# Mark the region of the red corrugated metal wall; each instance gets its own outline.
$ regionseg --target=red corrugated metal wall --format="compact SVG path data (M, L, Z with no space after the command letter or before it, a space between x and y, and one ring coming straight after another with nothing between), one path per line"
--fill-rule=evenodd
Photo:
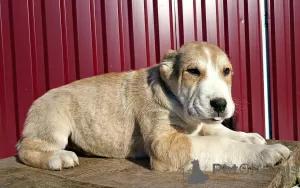
M183 43L195 40L204 40L218 45L228 53L232 61L234 69L233 95L237 105L236 116L233 120L237 130L257 132L264 135L263 87L260 25L259 0L125 0L0 0L0 111L0 158L15 154L15 143L20 137L27 111L33 101L51 88L65 84L78 79L107 72L131 70L153 65L158 62L163 53L171 48L177 48Z
M300 138L300 75L299 76L300 68L300 11L299 13L300 5L300 0L269 0L269 36L270 44L269 48L270 52L270 63L272 111L273 137L277 139L290 140L299 140Z
M234 0L230 1L216 0L208 0L204 1L196 0L179 0L175 2L175 10L178 11L178 16L175 22L178 31L177 40L178 46L186 42L197 40L204 40L216 44L225 50L230 57L234 68L233 96L237 106L236 112L237 116L236 129L250 132L255 131L265 136L264 125L263 82L261 38L261 32L259 6L259 0Z

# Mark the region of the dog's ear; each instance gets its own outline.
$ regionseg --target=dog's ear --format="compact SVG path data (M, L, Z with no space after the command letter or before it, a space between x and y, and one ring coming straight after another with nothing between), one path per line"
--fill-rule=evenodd
M175 50L171 49L167 51L163 56L162 61L167 61L165 60L171 59L169 60L176 58L176 57L178 54L179 53Z
M169 49L164 55L161 63L159 68L161 77L165 80L165 81L169 79L174 70L174 65L178 59L178 52L175 50Z
M161 78L165 81L168 80L171 75L173 71L173 62L171 61L164 61L166 62L162 62L159 67L160 74Z

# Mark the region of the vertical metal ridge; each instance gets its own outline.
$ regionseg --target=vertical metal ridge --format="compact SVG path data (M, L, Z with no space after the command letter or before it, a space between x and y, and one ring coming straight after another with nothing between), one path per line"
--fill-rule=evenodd
M120 55L121 63L120 61L121 65L121 71L124 71L125 67L124 58L124 47L123 30L122 13L122 0L118 0L118 14L119 28L119 32L120 48Z
M197 42L198 40L198 34L197 30L198 26L197 21L197 11L196 7L197 3L195 2L198 0L193 0L193 10L194 24L194 37Z
M257 16L256 21L258 26L257 27L257 37L261 42L258 43L257 57L259 57L258 60L260 65L258 71L261 74L262 80L259 85L260 85L259 90L261 91L262 97L261 97L257 100L260 100L261 104L263 104L263 112L264 116L262 116L262 118L265 124L260 126L257 126L254 122L253 124L254 130L255 132L258 128L262 129L259 131L263 131L263 135L267 135L268 133L268 131L266 131L267 126L270 126L265 123L267 118L269 118L265 116L265 108L268 108L268 106L265 106L264 97L264 74L264 67L262 47L264 41L262 41L262 32L262 28L261 24L263 23L261 20L261 12L259 0L253 1L256 2L257 8ZM253 104L252 109L255 109L255 107ZM252 83L253 85L253 81L251 81ZM252 95L255 96L255 95L256 94ZM255 117L252 118L255 119ZM249 1L248 2L249 4ZM255 113L255 110L254 111Z
M269 11L270 11L269 15L270 19L269 24L270 31L269 29L270 43L269 47L270 49L270 55L271 61L270 65L271 77L271 94L272 114L272 125L273 133L272 138L275 139L279 139L278 124L278 106L277 106L275 101L279 100L278 99L277 92L274 92L274 88L276 88L277 80L277 75L276 70L277 68L276 63L273 63L277 61L275 50L276 52L276 47L275 38L270 36L275 36L275 27L274 8L274 1L270 0L269 1Z
M250 74L251 74L250 78L251 90L251 111L252 119L251 117L253 132L258 132L262 135L266 135L265 126L265 119L266 119L265 115L264 96L263 74L262 43L261 32L260 9L260 5L258 0L254 1L247 1L248 19L249 19L248 23L249 31L249 47L250 51L249 58L249 63L252 64ZM260 111L256 110L257 106L261 106ZM256 75L252 73L256 71ZM256 63L250 63L255 61Z
M90 6L91 30L92 44L92 48L93 70L93 74L96 75L99 73L98 66L97 46L97 40L96 31L95 10L95 2L94 0L90 0Z
M206 16L206 2L205 0L201 0L202 15L201 19L202 17L202 37L203 41L207 41L207 25L206 21L207 23L206 19L207 21Z
M121 1L121 10L120 10L122 14L120 16L120 20L118 20L122 22L122 43L120 45L123 51L124 67L123 67L125 72L126 71L131 70L131 63L130 44L130 39L129 28L129 24L128 1ZM121 46L122 45L124 46Z
M237 95L240 97L238 98L239 102L240 114L236 116L236 121L233 122L238 129L246 132L250 132L249 120L248 111L249 111L248 104L248 89L249 89L247 81L247 64L246 49L247 51L246 44L246 29L245 14L248 14L245 10L244 2L241 2L237 1L235 5L236 5L235 10L237 15L236 16L237 28L238 28L237 32L238 38L237 44L238 42L238 56L236 60L238 60L237 64L239 69L236 69L239 71L235 71L241 79L241 80L238 86L239 86L239 92ZM228 51L232 51L230 49L234 47L228 45ZM231 56L234 57L234 54L231 53ZM227 33L229 37L229 31ZM235 91L236 87L233 91L234 93ZM229 25L227 29L229 30L229 29ZM227 15L228 17L228 12ZM240 120L242 121L237 121Z
M100 1L101 9L101 17L102 31L103 39L102 37L103 41L102 39L103 52L104 68L104 73L107 73L108 71L108 67L107 63L108 59L107 50L107 42L106 25L106 15L105 11L106 11L105 5L105 1Z
M158 9L158 0L152 0L154 1L153 4L153 9L154 25L155 41L156 60L156 62L157 64L160 60L160 41L159 30L160 24L159 26Z
M35 100L38 96L37 81L37 67L36 52L35 27L35 21L34 14L33 10L34 4L33 0L28 0L28 4L29 22L29 29L30 45L31 61L32 59L31 65L32 63L31 69L32 73L33 91L34 98Z
M202 37L203 33L202 35L202 13L201 0L196 0L194 1L195 5L194 3L195 9L196 11L194 12L195 16L195 19L197 24L195 25L197 32L197 39L198 41L202 41L203 38Z
M17 140L19 140L21 135L20 123L19 112L19 102L18 97L17 80L16 61L15 45L14 32L14 28L13 7L12 1L10 1L8 0L9 13L10 29L9 27L11 40L10 46L11 44L11 51L12 65L13 75L14 101L15 112L16 124L16 136Z
M228 39L229 41L228 26L228 12L227 1L225 0L223 0L224 16L224 32L225 38L224 36L225 44L225 51L228 52L229 48L229 43Z
M289 27L290 22L289 13L290 9L289 11L287 10L289 7L288 5L290 1L284 1L283 4L283 10L284 22L285 22L289 23L289 24L284 23L284 43L285 59L286 61L285 66L285 70L286 76L285 78L287 82L293 81L289 79L290 75L289 67L291 63L290 56L289 57L291 51L290 38L290 25ZM289 95L292 93L292 89L293 85L291 87L289 84L285 84L286 96L286 102L289 103L289 102L292 103L291 98L292 100L292 95ZM291 126L292 129L294 127L293 120L293 118L291 118L292 120L290 120L292 123L289 122L290 116L292 116L293 112L290 111L290 108L293 106L287 105L287 111L286 109L287 115L287 127ZM281 137L283 137L282 134ZM290 136L289 134L288 137Z
M177 17L178 21L178 28L179 46L180 44L179 48L182 44L183 46L184 40L184 30L183 15L183 5L182 1L184 0L177 0L178 4L178 11L177 9L178 13Z
M296 140L299 140L300 138L300 120L296 117L300 117L300 108L299 110L300 102L300 75L295 73L300 71L300 63L299 65L300 59L300 14L298 10L300 9L300 2L295 0L293 0L293 23L292 23L294 28L293 29L293 34L294 36L293 41L294 59L293 64L294 62L294 67L295 82L296 80L294 87L295 87L296 95L296 100L293 102L297 104L297 107L295 108L294 109L296 113L294 117L295 118L297 119L297 121L293 123L298 127L294 130L297 131L297 135Z
M291 27L290 8L289 3L290 5L291 0L289 1L285 1L284 11L285 19L286 19L284 23L285 25L285 38L286 62L289 62L286 66L286 77L287 83L293 83L292 76L293 72L292 67L292 54L291 54L293 46L291 44ZM287 126L288 128L287 133L288 134L281 138L284 139L293 139L294 135L293 131L295 124L293 116L294 115L293 104L293 89L294 85L286 84L287 102L287 109L288 115ZM285 24L288 23L290 24Z
M77 1L74 1L72 5L73 17L73 24L74 36L74 40L75 56L76 73L76 79L80 79L81 75L80 74L79 55L79 51L78 36L77 13L77 4L76 6Z
M290 32L291 50L291 57L292 81L292 101L295 101L292 103L293 113L293 128L294 140L298 140L299 139L298 134L298 129L297 108L297 99L296 94L297 96L296 79L297 81L296 74L297 74L296 69L296 62L295 43L295 31L294 24L295 20L294 15L294 8L293 10L294 5L294 1L292 0L290 2L289 11L290 9Z
M252 132L253 132L253 122L252 117L253 119L252 112L252 104L251 79L251 74L247 74L246 78L247 80L247 87L248 93L247 97L248 109L248 113L249 131ZM245 45L246 49L250 49L249 28L248 6L247 2L244 2L244 11L245 29ZM250 54L249 50L246 50L245 52L247 62L246 64L246 68L247 70L251 70L250 63ZM239 19L238 22L239 24ZM239 1L238 2L239 4Z
M69 62L67 52L68 54L67 45L67 40L66 23L66 19L65 4L65 0L60 0L60 22L61 27L62 49L63 64L64 72L64 82L66 85L69 81Z
M0 148L4 148L5 147L5 143L4 128L7 124L7 119L5 118L7 113L6 114L7 111L5 103L7 97L5 91L6 91L5 82L5 77L4 66L5 61L4 56L4 46L3 35L4 37L3 30L3 15L2 17L3 11L2 13L3 2L0 1L0 59L0 88L2 88L0 91L0 135ZM5 156L4 150L2 149L0 149L0 158Z
M136 61L135 63L134 48L134 37L133 20L133 13L132 0L129 0L128 3L128 19L129 35L130 52L131 68L131 69L135 69L135 65Z
M96 1L94 0L94 4L95 12L94 17L95 15L95 32L96 42L95 42L97 53L96 55L98 60L97 70L97 74L103 74L104 72L104 57L103 52L105 49L103 46L103 41L102 24L102 18L101 1Z
M147 0L144 0L144 9L145 25L145 31L146 47L146 56L147 66L148 68L151 64L150 59L150 49L149 45L150 47L149 40L149 33L148 18L148 9Z
M216 8L215 6L216 10L216 21L217 35L217 45L220 46L220 24L219 21L220 23L219 18L220 20L219 15L219 2L220 1L216 0Z
M155 43L156 45L156 40L155 35L156 37L155 30L155 22L154 15L153 4L153 0L146 0L147 4L147 12L148 26L149 48L149 58L150 65L155 65L157 63L156 60L157 55L156 52L156 48Z
M174 39L175 37L174 32L174 28L173 24L174 26L173 19L173 1L171 0L169 0L169 13L170 29L170 36L171 44L171 48L174 49L176 44Z
M46 20L46 14L45 1L42 1L41 4L42 18L42 22L43 38L44 54L45 58L44 59L45 65L44 70L45 68L45 76L46 86L46 90L49 90L50 88L50 82L48 68L49 70L48 53L47 37Z
M178 18L179 20L178 11L178 0L173 0L172 3L173 1L172 11L174 12L172 21L173 23L173 29L175 34L173 38L174 38L175 44L175 45L174 49L178 49L180 46L179 37L178 39L179 27L179 22Z

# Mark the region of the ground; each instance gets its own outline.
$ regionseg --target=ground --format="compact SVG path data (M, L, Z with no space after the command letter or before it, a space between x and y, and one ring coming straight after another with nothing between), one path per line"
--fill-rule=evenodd
M184 187L220 187L224 188L247 187L247 188L268 187L272 188L279 187L292 187L300 176L299 171L290 172L282 169L288 169L293 166L300 168L300 142L293 142L269 140L270 144L280 142L290 148L294 152L289 160L285 162L280 166L276 167L277 171L275 170L264 173L259 172L249 173L224 173L218 172L214 174L213 173L203 172L208 176L208 180L203 184L188 184L188 178L191 173L185 172L170 172L166 173L153 171L149 169L149 163L148 159L131 161L124 159L117 159L80 157L80 166L70 169L65 169L61 171L51 171L33 168L24 165L18 162L15 157L0 160L0 188L27 187L38 187L69 188L73 187L96 188L132 187L144 187L148 188L159 187L169 188Z

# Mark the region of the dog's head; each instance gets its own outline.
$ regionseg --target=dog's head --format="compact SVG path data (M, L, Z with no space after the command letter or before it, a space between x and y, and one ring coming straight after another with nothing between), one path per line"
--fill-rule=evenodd
M219 123L233 115L235 106L233 102L231 93L232 77L233 72L231 64L226 54L217 46L204 42L195 42L191 43L187 43L177 50L169 50L164 57L162 62L159 66L160 74L162 79L177 98L182 105L184 114L185 117L197 122L210 123Z

